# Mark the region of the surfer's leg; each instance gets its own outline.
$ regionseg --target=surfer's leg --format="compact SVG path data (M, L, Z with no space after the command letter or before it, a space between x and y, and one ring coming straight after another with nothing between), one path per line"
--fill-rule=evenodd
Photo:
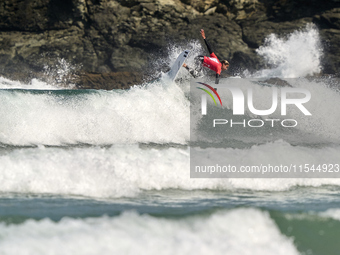
M197 78L199 76L199 72L194 69L189 67L188 65L184 64L183 63L183 67L185 67L191 75L195 78Z
M194 68L191 68L185 64L183 64L183 68L184 66L194 78L197 78L203 75L201 73L202 71L202 64L204 60L204 56L200 55L194 58Z

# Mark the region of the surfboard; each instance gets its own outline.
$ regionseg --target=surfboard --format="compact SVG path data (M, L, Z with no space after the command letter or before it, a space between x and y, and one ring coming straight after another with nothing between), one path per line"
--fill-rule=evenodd
M185 50L180 54L172 66L170 71L167 74L166 72L167 77L169 80L174 81L180 69L188 56L190 52L190 50Z

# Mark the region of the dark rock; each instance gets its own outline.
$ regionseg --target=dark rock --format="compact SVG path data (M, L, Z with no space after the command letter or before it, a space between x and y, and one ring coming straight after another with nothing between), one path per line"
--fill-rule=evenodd
M325 28L340 29L340 8L337 8L326 12L321 15L317 15L314 19L313 21L318 24L319 24L320 28Z
M291 21L307 17L312 17L315 15L320 14L326 11L340 6L340 1L336 0L321 1L319 0L266 0L262 2L266 5L267 13L268 18L274 21L278 22L287 21Z
M161 69L151 65L158 58L166 58L169 45L178 45L187 46L188 42L194 40L202 42L199 32L201 28L205 29L208 38L217 56L222 59L227 59L231 64L228 73L236 73L244 69L255 70L264 66L263 60L254 52L269 34L274 33L284 35L305 26L308 23L313 22L319 27L324 49L323 73L337 74L340 62L340 0L321 1L315 0L158 0L38 0L34 1L22 0L2 0L0 4L0 74L9 76L19 72L25 73L27 77L39 76L39 72L44 73L44 66L54 66L61 58L73 65L79 66L79 73L88 73L92 79L82 80L82 87L104 88L123 87L142 79L143 75ZM125 81L121 84L113 79L121 79ZM110 87L102 82L110 81ZM115 77L112 72L121 74ZM127 73L134 73L134 75L124 75ZM102 85L95 85L95 81ZM201 54L206 54L205 49ZM127 82L130 77L132 82Z
M321 31L322 36L323 40L324 54L323 63L323 72L326 74L332 74L339 75L340 60L339 55L340 57L340 30L336 29L326 29Z
M112 72L110 73L89 73L82 75L80 75L77 81L77 87L83 89L105 89L109 90L116 89L127 89L132 86L141 84L143 80L140 75L140 73L132 72Z
M233 54L231 63L232 63L227 71L233 74L238 74L247 69L251 72L253 72L258 69L261 68L260 61L259 57L254 54L256 53L251 54L247 54L243 52L239 51Z
M306 18L302 19L296 20L294 22L284 21L286 22L277 23L270 21L256 22L252 22L251 20L243 22L241 24L243 28L243 39L246 44L251 48L257 48L263 45L265 38L270 34L274 33L280 36L288 34L294 31L304 27L308 24L312 22L312 18Z

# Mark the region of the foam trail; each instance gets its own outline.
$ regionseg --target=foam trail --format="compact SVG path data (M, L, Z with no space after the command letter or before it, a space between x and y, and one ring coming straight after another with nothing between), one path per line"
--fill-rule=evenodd
M65 218L56 223L48 219L37 221L30 220L20 225L6 225L0 222L1 240L0 253L4 255L42 254L61 255L76 254L186 254L191 254L194 249L196 254L225 254L227 250L229 255L255 254L270 255L274 254L281 255L295 255L299 254L291 239L281 234L278 228L267 212L254 209L239 208L229 211L216 212L206 217L191 217L187 219L169 219L157 218L146 215L139 215L133 212L126 212L116 218L104 217L98 218L76 219Z

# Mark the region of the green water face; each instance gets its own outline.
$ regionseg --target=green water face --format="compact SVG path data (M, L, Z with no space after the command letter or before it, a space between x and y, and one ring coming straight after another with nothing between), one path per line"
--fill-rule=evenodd
M295 245L302 254L313 255L336 255L340 254L340 221L329 218L324 218L317 215L303 213L299 214L283 214L280 212L275 211L270 213L271 216L275 221L281 232L287 236L293 238Z

